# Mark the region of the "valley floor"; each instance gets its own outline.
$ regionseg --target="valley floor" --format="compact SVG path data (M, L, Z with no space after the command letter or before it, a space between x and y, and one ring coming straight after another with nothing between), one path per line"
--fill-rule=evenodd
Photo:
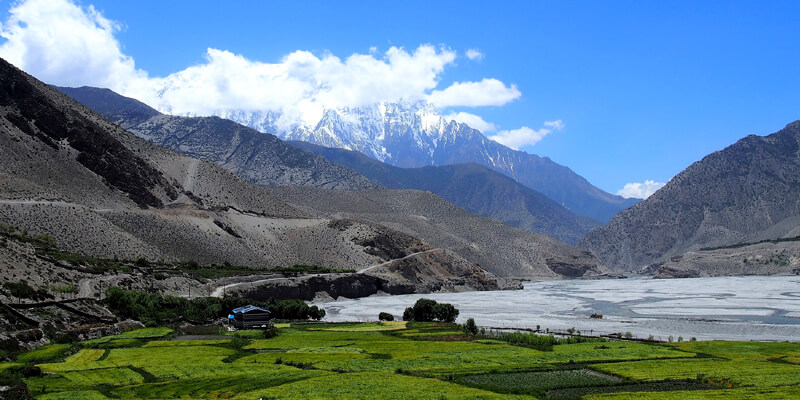
M485 336L465 335L453 324L391 322L350 324L277 324L279 336L265 339L261 331L240 331L235 336L212 327L179 333L167 328L148 328L73 344L54 344L19 355L14 362L0 363L0 378L26 375L24 382L37 399L82 399L131 398L154 399L193 398L369 399L382 398L425 399L506 399L529 398L554 399L663 399L710 398L786 399L800 397L800 343L724 342L718 341L663 344L620 341L594 341L550 346L517 346Z

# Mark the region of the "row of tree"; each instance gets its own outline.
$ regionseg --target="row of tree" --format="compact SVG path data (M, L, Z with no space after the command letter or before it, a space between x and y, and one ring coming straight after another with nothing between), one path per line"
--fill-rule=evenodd
M128 290L115 287L107 289L104 301L115 314L122 317L134 319L151 324L159 324L168 323L177 319L183 318L193 321L206 323L227 316L232 309L248 305L253 305L270 310L272 317L278 319L287 319L300 320L313 319L318 320L324 317L326 311L315 306L310 306L301 300L277 300L259 301L251 299L238 297L229 297L215 298L209 297L190 299L135 290Z
M452 304L446 303L439 303L433 300L422 298L417 301L413 307L406 308L403 315L403 320L408 321L416 321L431 322L435 321L444 322L454 322L458 316L459 312Z

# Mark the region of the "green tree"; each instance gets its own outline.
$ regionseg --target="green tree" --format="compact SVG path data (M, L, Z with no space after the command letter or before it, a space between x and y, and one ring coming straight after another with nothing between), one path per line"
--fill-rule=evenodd
M380 312L378 316L378 319L381 321L394 321L394 317L392 314L385 312Z
M434 311L433 309L435 319L442 322L454 322L460 312L451 304L447 303L438 303L434 305Z
M407 307L404 311L402 318L405 321L409 321L413 320L414 312L413 308L411 307Z
M454 322L459 312L452 304L444 303L438 303L434 300L422 298L422 299L417 300L413 307L410 307L405 310L403 316L403 320L409 321L411 320L425 322L439 321L444 322Z
M478 333L478 328L473 318L468 318L463 328L464 332L470 334L474 335Z

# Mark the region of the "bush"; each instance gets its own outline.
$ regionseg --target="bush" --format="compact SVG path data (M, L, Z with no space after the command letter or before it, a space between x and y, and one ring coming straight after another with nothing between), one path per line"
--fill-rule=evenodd
M270 323L269 327L262 332L264 338L267 339L273 338L279 335L278 329L274 326L275 325Z
M422 298L417 301L413 307L406 308L403 315L403 320L407 321L434 322L432 321L449 322L454 322L459 312L455 307L447 303L437 303L436 301Z
M492 339L504 341L512 344L526 346L543 351L550 351L554 345L597 342L605 342L605 339L576 336L572 336L564 338L556 338L553 334L545 335L541 335L533 333L513 332L501 332L492 336Z
M478 333L478 328L473 318L469 318L463 326L462 328L465 333L474 335Z
M25 367L22 371L22 375L27 378L37 377L42 376L42 370L37 366L27 366L29 367Z
M238 352L239 352L243 351L244 347L245 347L251 343L251 341L242 337L238 335L236 335L230 340L229 345L230 347Z
M37 301L41 301L52 297L44 288L36 289L30 286L25 280L17 282L3 282L3 287L10 292L10 294L18 299L29 299Z
M392 314L385 312L380 312L378 316L379 321L394 321L394 317Z

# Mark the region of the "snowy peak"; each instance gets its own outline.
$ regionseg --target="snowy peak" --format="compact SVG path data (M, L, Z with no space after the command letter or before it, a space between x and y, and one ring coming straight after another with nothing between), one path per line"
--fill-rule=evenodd
M327 109L323 111L321 119L315 125L279 123L284 117L278 113L229 111L216 113L216 115L233 120L265 132L273 132L283 139L304 141L328 147L342 148L359 151L379 160L395 164L397 154L419 153L426 156L415 163L423 165L432 164L435 150L450 123L442 117L433 105L424 101L401 100L397 102L384 102L357 107L344 107Z
M557 203L565 206L574 213L604 222L635 202L603 192L569 169L546 158L511 149L490 139L468 125L444 119L435 106L423 100L404 100L393 102L384 102L355 107L324 108L315 121L275 112L254 112L228 111L215 113L221 117L228 118L263 132L273 133L285 140L302 141L327 147L355 150L373 158L398 167L413 168L432 165L437 166L471 162L486 166L515 179L520 183L546 195Z

